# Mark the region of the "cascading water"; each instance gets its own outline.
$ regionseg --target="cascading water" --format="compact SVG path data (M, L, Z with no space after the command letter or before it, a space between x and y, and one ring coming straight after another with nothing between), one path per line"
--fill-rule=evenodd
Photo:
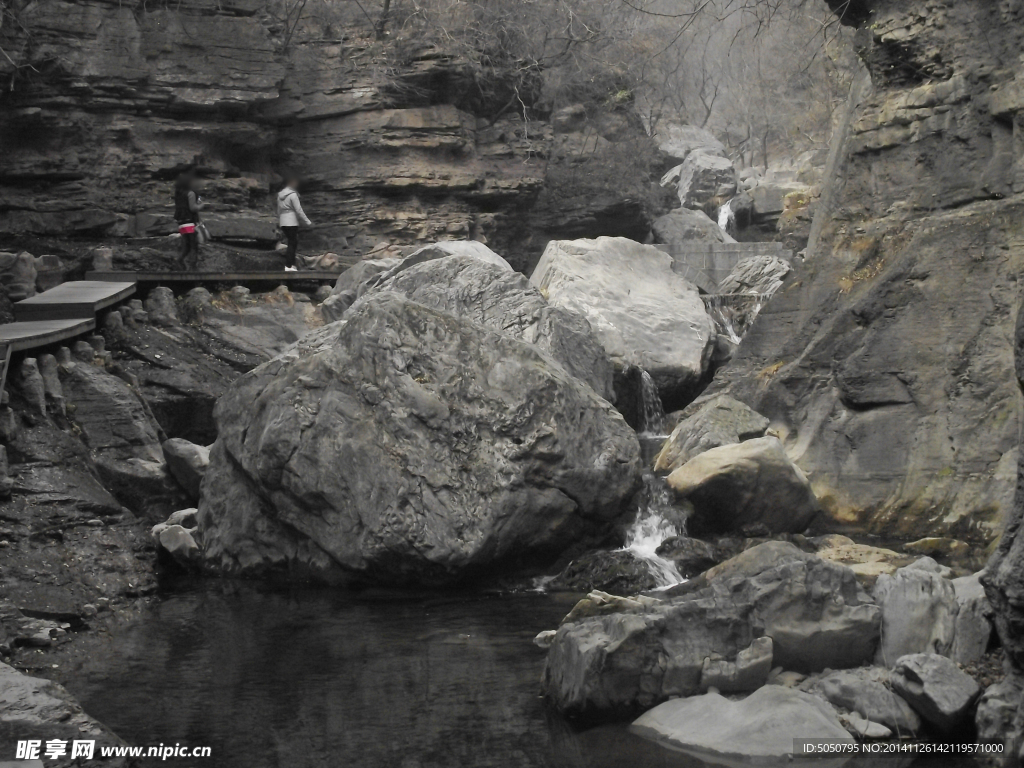
M735 344L739 344L743 335L753 322L769 297L758 294L717 294L703 296L705 307L715 325L718 332L724 334Z
M641 436L659 436L663 430L665 417L663 405L655 383L650 375L646 370L642 370L640 377L641 417L640 432Z
M648 470L643 475L643 490L637 495L637 508L634 522L626 534L625 544L620 551L628 552L636 558L646 563L658 589L662 589L685 581L673 563L657 554L658 547L667 539L680 534L680 526L671 521L679 515L674 514L671 491L664 480ZM641 422L638 436L640 441L645 467L653 464L653 457L664 441L665 413L656 384L648 372L642 370L640 374Z
M729 200L718 209L718 224L722 231L729 235L730 228L735 228L735 213L732 208L733 201Z

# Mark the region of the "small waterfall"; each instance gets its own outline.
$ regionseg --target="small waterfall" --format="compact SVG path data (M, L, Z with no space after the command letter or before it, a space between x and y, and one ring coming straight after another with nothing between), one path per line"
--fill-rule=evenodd
M646 370L642 370L640 378L641 415L640 434L644 436L654 436L661 435L664 428L665 416L663 405L653 379Z
M738 294L718 294L702 296L707 311L719 333L724 334L735 344L739 344L742 338L770 297L766 295L737 293Z
M657 589L663 589L685 581L673 563L657 554L658 547L666 540L680 534L679 528L666 515L671 515L672 501L671 491L664 480L647 471L644 476L644 488L641 494L635 521L627 532L625 544L620 551L628 552L638 559L644 561L655 580Z
M739 344L742 338L737 331L733 322L732 307L726 307L721 295L710 295L705 298L705 305L708 312L718 331L725 334L734 344Z
M735 221L736 215L732 208L733 200L729 200L718 209L718 224L722 231L729 235L730 228L735 229Z

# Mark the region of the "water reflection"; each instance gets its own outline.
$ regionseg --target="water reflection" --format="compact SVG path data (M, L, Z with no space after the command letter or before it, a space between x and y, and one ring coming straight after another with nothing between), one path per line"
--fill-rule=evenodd
M314 768L342 766L368 768L692 768L702 763L664 751L614 726L578 733L546 709L537 692L543 653L530 642L537 632L556 626L569 607L565 598L541 595L356 599L327 591L280 593L232 585L171 596L113 644L111 655L90 660L68 685L87 710L134 744L210 745L215 757L202 763L208 768ZM192 761L178 760L163 764L186 765Z

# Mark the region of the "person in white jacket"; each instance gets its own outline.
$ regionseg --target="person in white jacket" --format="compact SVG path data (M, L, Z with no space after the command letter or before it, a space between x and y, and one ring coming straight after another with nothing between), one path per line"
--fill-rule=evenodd
M311 222L302 209L298 192L299 180L292 177L277 195L277 207L280 227L285 236L287 244L285 271L296 271L295 262L298 243L298 236L299 222L302 221L306 226L310 226Z

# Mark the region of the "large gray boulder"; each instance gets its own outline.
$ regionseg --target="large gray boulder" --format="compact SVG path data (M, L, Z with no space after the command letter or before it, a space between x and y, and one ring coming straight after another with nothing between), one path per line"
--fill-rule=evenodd
M552 305L579 313L588 320L615 366L621 370L635 364L650 373L663 396L670 397L692 393L706 370L715 340L714 328L695 287L673 271L671 256L652 246L642 245L626 238L601 237L595 240L553 241L547 247L530 280Z
M659 125L656 138L660 150L678 163L682 163L692 151L701 151L708 154L724 156L726 152L725 146L708 130L692 125L665 124Z
M714 448L764 436L769 424L768 419L757 413L744 404L726 395L719 395L687 410L662 447L655 461L655 472L672 472L699 454Z
M891 690L888 670L876 667L863 667L858 669L833 671L814 683L813 691L834 705L859 714L871 721L885 725L893 731L904 735L916 733L921 725L921 720L907 702Z
M556 359L569 373L587 383L606 400L614 401L612 364L587 320L577 312L550 305L541 294L523 275L475 256L452 255L429 260L404 268L390 277L382 275L380 283L366 292L391 291L434 309L458 315L497 331L536 345Z
M772 435L710 449L694 457L670 474L666 481L677 495L693 504L694 512L689 520L690 530L694 535L740 531L746 526L763 525L772 533L799 532L804 531L821 508L805 475L787 456L780 441Z
M788 763L793 757L795 739L817 739L853 745L853 739L839 721L834 710L818 697L780 686L766 686L736 702L714 693L669 701L645 713L631 725L632 732L673 749L689 753L717 764L723 761L745 761L775 764Z
M209 463L210 447L197 445L181 438L171 438L162 444L164 455L170 473L189 494L191 498L198 500L202 480Z
M655 242L677 246L695 242L732 243L737 242L703 211L684 208L679 208L665 214L654 221L652 225L652 232Z
M707 658L734 663L736 673L758 659L760 652L740 657L760 637L772 638L772 665L807 672L858 666L871 658L878 640L879 612L848 569L799 551L796 547L780 542L756 547L708 572L705 582L696 581L681 595L629 610L568 620L556 631L545 665L543 689L557 708L572 715L595 716L617 715L654 705L673 696L689 696L701 693Z
M679 200L684 208L700 208L717 198L723 201L732 197L737 191L738 179L732 161L727 157L696 150L689 154L683 163L669 171L662 179L663 187L675 183Z
M980 581L980 573L952 580L958 608L956 619L951 658L959 664L971 664L980 660L988 649L992 633L992 610Z
M925 721L946 733L960 729L969 722L972 707L980 692L979 686L971 677L960 670L955 663L946 657L928 653L907 655L897 660L891 674L892 688L913 707Z
M380 275L400 263L401 259L393 258L383 258L381 259L364 259L346 270L339 276L329 296L321 303L321 313L325 322L333 322L341 318L345 311L370 287L378 282Z
M953 646L958 606L953 584L930 566L935 562L928 558L922 558L913 564L899 569L892 575L882 574L878 579L873 591L874 598L882 610L882 642L879 649L877 662L888 667L898 658L911 654L930 653L948 656Z
M363 580L432 584L452 581L480 568L553 555L589 532L604 530L636 488L640 461L637 438L612 406L538 347L459 316L427 307L390 291L366 295L339 321L311 333L286 353L241 377L217 404L218 435L204 481L199 512L199 540L207 566L227 573L280 571L330 581Z
M732 293L755 294L763 296L771 296L781 287L784 279L792 269L790 263L781 257L768 255L750 257L740 260L725 279L719 284L720 293Z

